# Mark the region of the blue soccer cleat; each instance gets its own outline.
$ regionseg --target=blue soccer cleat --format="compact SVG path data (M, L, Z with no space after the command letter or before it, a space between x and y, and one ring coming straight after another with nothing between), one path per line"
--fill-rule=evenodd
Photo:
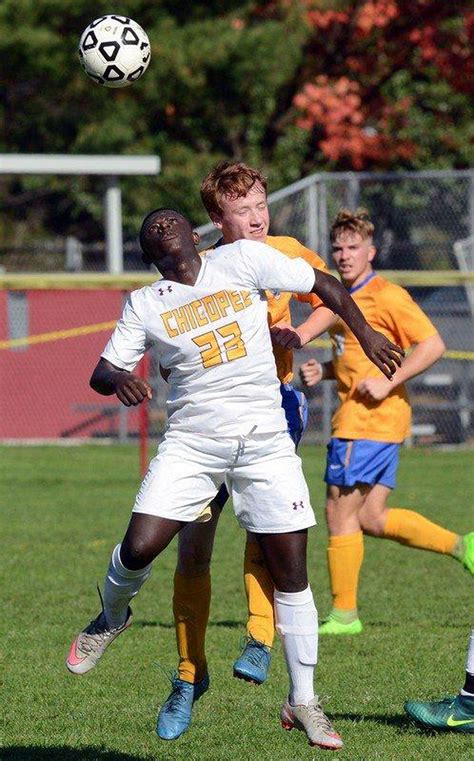
M245 646L241 655L235 662L233 668L233 673L235 677L257 684L262 684L266 680L271 660L271 652L268 646L252 637L248 637Z
M199 682L195 684L190 683L177 678L172 679L172 690L166 701L162 706L158 715L156 731L160 738L166 740L172 740L176 739L186 731L190 725L191 721L193 704L197 700L209 689L209 676L206 674L204 678Z
M474 697L459 694L455 697L450 697L437 701L431 702L411 701L405 702L405 709L409 716L425 728L466 733L474 733Z

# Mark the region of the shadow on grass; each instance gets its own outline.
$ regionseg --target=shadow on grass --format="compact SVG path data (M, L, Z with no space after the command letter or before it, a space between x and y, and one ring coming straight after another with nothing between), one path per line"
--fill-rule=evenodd
M66 746L58 746L54 747L44 746L40 747L36 746L10 746L0 748L0 758L3 761L151 761L154 756L140 756L123 753L94 746L76 749Z
M372 722L383 725L392 726L405 730L410 728L413 729L413 723L411 719L404 715L400 714L391 715L383 714L342 713L336 713L330 712L331 720L351 721L359 723L364 722Z
M155 628L174 629L176 625L172 622L144 620L134 620L134 627L145 628ZM245 628L245 622L243 621L228 620L214 621L210 620L207 627L236 628Z

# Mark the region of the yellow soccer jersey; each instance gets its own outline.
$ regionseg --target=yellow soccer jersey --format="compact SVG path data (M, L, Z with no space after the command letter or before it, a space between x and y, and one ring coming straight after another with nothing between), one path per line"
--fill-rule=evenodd
M366 356L354 335L342 320L329 330L333 346L333 363L340 405L333 416L332 425L332 435L339 438L362 439L396 443L401 443L410 432L411 410L404 385L397 386L385 399L379 402L370 401L358 395L357 386L364 378L380 376L380 372ZM351 294L371 326L405 349L434 335L438 332L429 319L404 288L389 282L374 272L365 283L351 290Z
M268 301L268 321L270 327L282 321L291 324L290 303L292 296L300 301L309 303L314 309L323 303L315 294L295 294L283 292L276 295L267 290L266 294ZM265 242L290 258L301 258L308 262L314 269L328 271L326 264L319 256L292 237L280 236L267 236ZM275 346L273 348L279 381L283 383L289 383L293 378L293 350Z

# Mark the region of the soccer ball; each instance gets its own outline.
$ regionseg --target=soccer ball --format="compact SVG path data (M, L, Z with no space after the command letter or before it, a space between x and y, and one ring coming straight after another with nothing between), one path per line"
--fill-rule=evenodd
M130 85L141 77L149 65L151 54L148 36L140 25L128 17L116 15L107 15L96 19L89 24L83 32L80 39L78 51L81 65L88 76L101 85L111 88L120 88Z

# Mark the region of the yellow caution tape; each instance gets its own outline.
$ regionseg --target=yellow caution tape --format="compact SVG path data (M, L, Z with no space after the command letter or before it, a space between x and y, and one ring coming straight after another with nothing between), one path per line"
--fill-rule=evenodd
M88 325L80 326L76 328L50 332L13 339L0 341L0 350L44 343L91 334L107 330L111 330L115 328L116 320Z

